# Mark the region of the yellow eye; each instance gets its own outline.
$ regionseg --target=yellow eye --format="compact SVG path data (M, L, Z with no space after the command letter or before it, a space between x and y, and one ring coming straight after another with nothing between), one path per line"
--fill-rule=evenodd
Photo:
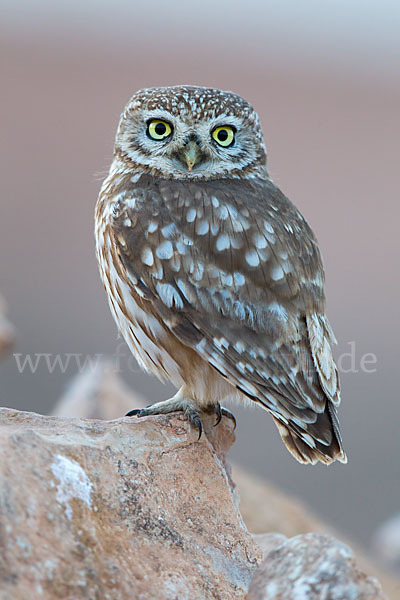
M147 132L148 136L155 140L162 140L166 138L171 135L172 131L172 126L167 122L162 120L154 119L148 123Z
M233 127L226 125L227 126L222 126L215 128L212 132L212 136L215 141L221 146L226 147L230 146L234 143L235 137L235 130Z

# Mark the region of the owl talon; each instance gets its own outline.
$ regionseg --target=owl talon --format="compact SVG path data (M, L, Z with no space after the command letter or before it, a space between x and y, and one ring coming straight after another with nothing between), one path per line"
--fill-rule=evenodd
M197 412L194 411L188 412L185 411L186 416L187 415L189 422L193 425L198 428L199 433L198 438L198 440L200 440L202 433L203 428L201 419Z
M134 409L125 414L125 416L139 416L137 417L144 416L140 414L143 409Z
M156 414L156 413L148 411L147 409L149 409L154 405L150 404L144 408L134 409L125 414L125 416L139 416L137 417L147 416L151 414Z
M217 418L216 422L214 425L215 428L221 422L222 418L222 412L220 404L218 403L215 409L216 414Z
M217 417L216 424L215 422L214 427L218 425L221 421L223 415L224 416L232 420L234 425L234 431L236 428L236 419L232 412L231 412L223 407L221 407L219 403L218 404L215 410Z
M164 410L157 410L154 405L150 405L145 408L134 409L128 412L125 416L132 416L141 417L159 414L168 414L168 412L174 412L178 411L183 412L189 422L197 428L199 433L198 438L200 440L202 434L203 428L201 419L198 413L194 409L190 408L175 408L167 412Z

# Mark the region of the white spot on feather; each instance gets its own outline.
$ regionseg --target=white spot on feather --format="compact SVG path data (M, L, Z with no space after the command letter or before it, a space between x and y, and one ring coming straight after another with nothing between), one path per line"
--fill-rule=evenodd
M235 343L234 348L239 354L243 353L245 350L246 349L244 344L240 341L239 341Z
M219 207L217 211L216 212L217 216L222 220L226 220L227 219L229 214L228 211L227 207L223 205L224 206Z
M243 240L242 236L238 237L232 237L231 240L231 244L232 248L236 249L240 249L243 245Z
M271 278L275 281L281 280L284 274L283 270L280 265L276 265L276 266L272 268L271 273Z
M246 261L250 266L255 267L259 265L260 261L258 254L255 250L249 250L248 252L247 250L245 257Z
M245 284L245 277L242 273L238 272L234 272L234 274L233 275L235 284L240 287L241 286Z
M180 255L186 255L188 251L188 248L183 242L179 241L177 243L176 241L176 246L177 250Z
M243 216L239 215L237 219L232 219L232 227L234 232L242 232L246 230L250 227L250 224L248 220L243 217Z
M191 271L192 276L195 281L201 281L202 278L204 273L204 267L203 263L199 262L193 264L193 267Z
M143 263L151 267L154 263L154 259L152 251L149 247L144 247L142 250L141 254L141 258Z
M255 397L259 396L259 392L256 387L256 386L245 380L240 379L240 388L241 388L250 395Z
M292 263L288 261L284 261L282 265L283 270L286 275L292 271Z
M150 221L148 225L147 230L150 234L151 233L155 232L158 228L158 223L154 221Z
M187 301L191 304L195 304L196 300L196 295L193 290L191 285L180 279L179 278L176 282L177 286Z
M233 278L231 274L221 271L220 276L221 281L222 285L230 287L234 286L233 285Z
M264 227L267 232L271 234L275 233L274 232L274 228L273 227L268 221L264 220Z
M214 337L213 340L214 344L219 350L228 349L229 347L229 343L224 337L218 338Z
M91 494L93 485L83 469L78 462L61 455L56 455L51 467L53 474L59 481L57 488L57 494L56 499L61 504L65 504L65 512L68 519L71 520L73 513L69 501L75 497L86 503L89 508L91 508Z
M131 209L135 209L136 207L137 199L135 198L129 198L125 200L125 204L127 208Z
M224 234L219 235L216 242L216 247L217 251L222 251L230 248L230 241L229 236L223 233Z
M213 235L217 235L217 234L219 231L219 226L217 222L213 222L212 224L211 222L210 230L212 234Z
M237 209L233 206L227 203L226 208L231 219L237 219L238 217L238 213Z
M267 241L265 237L259 233L255 233L253 237L253 241L257 249L262 249L267 247Z
M181 267L181 261L179 256L175 253L171 259L170 260L169 265L171 269L175 272L179 272L179 271Z
M160 244L156 250L156 254L158 258L163 259L169 259L172 257L173 253L173 246L171 242L167 240Z
M204 220L203 220L196 222L196 233L199 235L204 235L208 233L209 229L209 225L208 221Z
M161 283L157 283L156 288L158 294L161 300L166 306L170 308L174 307L179 309L183 309L183 302L177 290L170 284Z
M162 235L167 239L171 239L177 232L177 228L175 224L176 223L170 223L162 228L161 231Z
M155 266L152 270L152 276L157 279L159 280L163 279L163 269L162 265L159 260L157 260Z
M301 437L307 445L308 445L313 448L317 447L316 446L314 439L308 434L303 432L302 431ZM304 424L303 425L304 427Z
M268 310L274 314L279 320L283 321L287 321L288 317L287 311L286 310L282 305L277 302L273 302L268 305Z
M187 222L190 223L194 221L196 217L196 210L192 207L187 211L186 218Z

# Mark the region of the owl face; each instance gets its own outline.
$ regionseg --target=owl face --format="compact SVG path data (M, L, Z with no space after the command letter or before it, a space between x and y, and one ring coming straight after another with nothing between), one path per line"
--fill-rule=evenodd
M154 88L138 91L128 104L121 118L116 138L115 155L125 162L130 162L132 170L169 178L190 179L208 179L226 177L236 178L254 176L265 177L267 173L266 168L266 153L258 117L252 106L236 94L215 89L185 86Z

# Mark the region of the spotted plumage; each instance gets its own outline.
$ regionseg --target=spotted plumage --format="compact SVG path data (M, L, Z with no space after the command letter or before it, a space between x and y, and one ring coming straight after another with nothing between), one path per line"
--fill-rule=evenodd
M257 115L247 102L233 93L188 86L145 90L136 93L126 107L120 121L110 173L103 185L96 209L97 254L112 313L131 350L143 368L180 389L173 398L141 411L141 415L183 410L197 425L202 411L216 410L218 416L220 403L230 397L241 401L247 398L270 411L286 446L298 460L305 463L347 461L341 443L336 408L340 401L339 378L330 348L335 338L325 314L324 273L316 238L300 213L273 183L267 172L265 148Z

